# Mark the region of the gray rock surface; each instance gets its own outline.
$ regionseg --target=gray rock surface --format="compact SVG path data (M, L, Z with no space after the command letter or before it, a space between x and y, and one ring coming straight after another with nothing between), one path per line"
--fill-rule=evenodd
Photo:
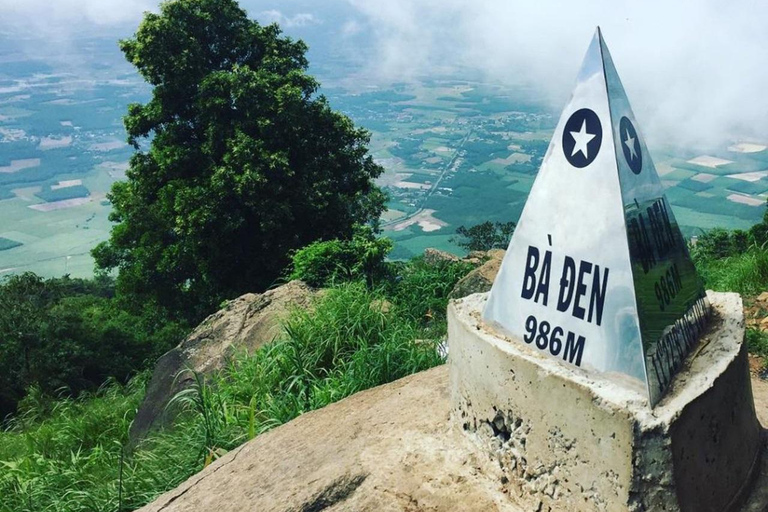
M497 464L481 455L470 439L449 425L448 367L442 366L353 396L298 418L258 437L226 455L177 488L140 510L144 512L192 512L351 511L485 511L523 512L508 500L500 484Z
M140 510L144 512L294 512L298 511L357 512L424 511L437 512L480 511L528 512L526 508L516 506L505 490L507 484L496 460L487 457L479 442L452 428L449 421L450 407L448 383L448 367L444 365L359 394L305 415L260 436L229 453L181 485ZM753 377L753 388L758 416L764 425L768 420L768 383ZM768 457L764 456L757 492L764 494L743 508L740 512L758 512L768 493Z
M179 372L188 368L200 373L205 374L221 369L231 356L244 351L251 352L274 339L281 331L280 321L292 307L304 308L309 306L311 299L316 292L300 281L293 281L261 294L247 294L230 301L224 308L208 317L179 345L162 356L157 362L147 390L147 394L138 411L130 430L130 439L134 443L141 439L153 428L165 426L172 420L174 411L165 409L169 401L176 393L190 385L193 379L191 374L178 376Z
M427 248L424 252L424 261L429 264L438 264L444 262L453 262L461 260L459 257L451 253L437 249L433 248Z
M467 275L457 282L454 288L448 296L452 299L459 299L475 293L483 293L489 291L498 272L505 253L505 250L495 249L485 253L485 262L477 268L468 273Z

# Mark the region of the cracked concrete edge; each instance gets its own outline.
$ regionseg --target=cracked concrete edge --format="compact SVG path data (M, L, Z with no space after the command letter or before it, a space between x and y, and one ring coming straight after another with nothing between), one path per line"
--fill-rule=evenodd
M453 413L465 430L476 431L488 440L486 448L499 459L519 488L528 493L526 506L536 506L536 497L555 510L611 510L623 502L622 510L677 509L677 495L683 491L685 511L706 503L704 496L718 489L708 510L714 510L742 490L741 478L749 479L755 454L760 453L759 425L755 416L746 360L743 314L738 294L710 294L719 318L708 333L711 343L702 343L702 349L686 363L667 399L651 410L641 390L618 386L614 380L561 363L509 338L483 323L480 315L487 294L476 294L449 305L449 334ZM694 427L700 411L721 430L727 447L745 455L734 455L707 438L707 429ZM713 482L706 470L697 471L696 458L713 455L718 462L714 467L734 472ZM554 453L552 443L564 436L580 446ZM727 430L732 408L737 417L736 432ZM508 421L498 414L515 418L515 429L503 430ZM540 476L539 466L553 468L548 479ZM541 404L558 403L556 409ZM573 502L562 506L563 498ZM615 482L607 486L612 474Z

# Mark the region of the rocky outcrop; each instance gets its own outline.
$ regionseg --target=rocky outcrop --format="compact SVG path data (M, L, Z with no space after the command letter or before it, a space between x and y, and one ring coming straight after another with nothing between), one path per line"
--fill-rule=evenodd
M472 510L521 512L508 499L502 489L498 464L482 455L469 438L451 427L449 422L448 369L442 366L353 396L319 410L304 415L253 440L229 453L183 484L144 508L139 512L257 511L261 512L336 511L465 511Z
M132 425L130 433L131 441L135 443L153 428L167 425L175 411L165 410L169 400L177 393L192 383L192 375L176 377L181 370L189 369L205 374L221 369L232 355L246 351L250 352L271 341L280 333L281 327L280 321L292 307L308 307L315 292L301 281L293 281L261 294L247 294L231 301L222 309L207 318L179 345L165 354L158 360L149 383L146 396L139 409Z
M473 253L469 257L477 259L483 258L485 262L458 281L449 296L452 299L462 298L475 293L485 292L489 291L498 272L506 251L500 249L497 249L486 252L484 258L481 254Z
M424 261L429 264L440 264L446 262L455 262L461 259L457 256L448 252L433 248L427 248L424 252Z
M768 331L768 292L763 292L756 297L744 299L745 305L745 317L748 328L749 327L763 331Z
M517 497L509 494L507 480L496 459L489 458L478 439L456 429L450 420L448 367L444 365L355 395L316 411L305 414L233 450L175 489L161 496L138 512L196 512L201 511L234 512L248 511L269 512L343 511L410 512L489 511L520 512L531 509L514 504ZM764 425L768 419L768 384L754 377L752 383L758 417ZM756 512L764 510L750 503L737 510L744 512ZM766 453L760 478L768 481L768 457ZM766 503L760 493L768 494L767 486L750 501Z

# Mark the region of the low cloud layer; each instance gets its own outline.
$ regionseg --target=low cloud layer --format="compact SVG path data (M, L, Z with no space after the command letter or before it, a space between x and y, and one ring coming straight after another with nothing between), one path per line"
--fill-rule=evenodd
M640 124L649 138L674 141L681 144L723 142L733 138L768 140L768 97L763 90L768 82L768 68L764 64L768 35L763 25L768 16L768 3L745 0L684 0L679 2L595 0L589 2L478 0L243 0L240 4L261 22L278 21L290 35L304 38L312 48L330 48L323 56L346 56L367 66L365 75L373 82L402 81L447 73L511 84L523 83L534 87L557 111L566 103L579 65L596 26L600 24ZM145 11L158 9L158 0L0 0L0 33L17 34L39 53L53 52L71 58L67 40L91 32L124 37L132 34Z
M157 1L147 0L0 0L0 10L3 14L2 26L4 30L17 32L34 27L41 29L51 29L73 31L88 29L92 26L110 26L140 21L143 12L157 9Z
M768 96L763 91L768 81L768 68L764 64L768 38L763 21L768 18L768 4L741 0L726 3L713 0L663 1L625 1L561 2L549 1L511 2L504 0L349 0L375 36L378 56L371 59L380 77L414 76L451 64L482 72L487 78L509 83L524 82L538 87L554 106L565 105L580 63L596 25L600 25L637 116L649 137L672 139L680 143L713 142L733 137L754 137L764 140L768 134Z

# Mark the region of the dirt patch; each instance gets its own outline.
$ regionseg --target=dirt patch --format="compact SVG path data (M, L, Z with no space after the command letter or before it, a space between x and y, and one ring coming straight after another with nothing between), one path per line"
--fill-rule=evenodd
M752 206L760 206L765 204L765 199L756 198L751 196L736 194L731 194L726 198L733 202L747 205Z
M717 178L717 176L712 174L706 173L700 173L698 174L697 174L691 178L692 180L704 183L708 183L712 181Z
M762 151L766 150L767 146L761 144L749 143L743 142L745 143L739 143L728 147L729 151L741 153L753 153Z
M433 216L436 210L427 209L407 220L397 224L391 229L394 231L401 231L415 224L419 225L425 233L438 230L448 225L447 223Z
M39 166L41 161L39 158L32 158L30 159L12 160L10 166L0 166L0 173L14 173L27 168L31 168Z
M416 183L404 181L399 181L393 184L395 187L407 189L414 189L427 190L431 188L431 185L422 183Z
M114 141L110 141L92 144L89 146L89 150L101 152L106 152L122 148L127 146L126 142L116 140Z
M398 219L405 216L407 214L402 211L394 209L389 209L381 215L381 220L386 222L390 222Z
M660 177L670 173L675 171L676 169L669 164L667 163L661 163L655 166Z
M37 211L46 212L58 210L75 207L91 202L93 198L91 197L79 197L81 198L76 198L59 201L37 204L28 206L29 208Z
M32 187L28 187L13 189L12 192L17 197L23 200L28 201L36 201L40 200L34 195L42 191L42 186L34 186Z
M82 179L75 179L73 180L66 180L60 181L55 185L51 185L51 190L55 190L65 188L82 185Z
M768 170L766 171L760 171L745 173L734 174L726 176L729 178L737 179L750 182L756 182L764 177L768 176Z
M733 161L711 156L707 155L702 155L687 161L687 163L713 168L723 165L733 163Z
M526 163L531 161L532 156L522 153L517 152L512 154L506 158L497 158L491 161L493 163L503 165L510 165L516 163Z
M72 144L73 138L70 136L66 136L62 137L45 137L41 138L38 148L43 151L53 149L68 147Z

